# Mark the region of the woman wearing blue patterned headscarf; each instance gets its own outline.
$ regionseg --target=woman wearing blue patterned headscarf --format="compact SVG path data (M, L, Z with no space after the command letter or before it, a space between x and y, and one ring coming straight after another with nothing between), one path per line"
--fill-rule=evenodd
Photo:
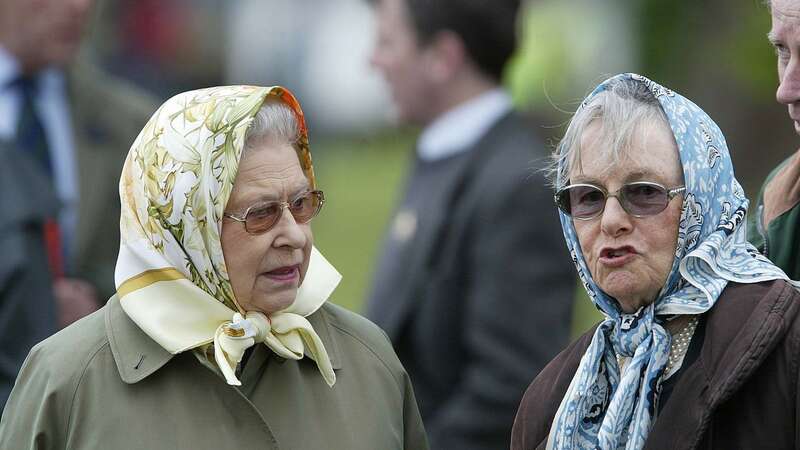
M637 74L621 74L602 83L588 96L574 116L557 152L553 173L557 203L567 244L588 296L606 319L566 349L532 382L522 402L514 426L511 449L796 448L800 340L800 295L783 272L747 243L745 221L748 202L736 178L723 135L713 120L691 101Z

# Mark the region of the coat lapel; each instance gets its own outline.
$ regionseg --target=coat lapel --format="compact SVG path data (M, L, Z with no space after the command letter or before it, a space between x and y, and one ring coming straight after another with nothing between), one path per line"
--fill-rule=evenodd
M440 237L446 226L446 222L449 217L444 208L436 208L428 211L417 211L412 214L425 217L416 217L415 233L402 245L397 257L409 264L401 268L406 274L399 276L404 279L405 283L396 283L400 291L379 299L371 308L370 316L381 326L392 339L398 336L407 317L424 295L423 289L426 279L431 276L432 261L436 252L440 247ZM442 198L451 199L457 187L461 185L473 154L466 158L459 158L449 163L454 165L449 172L450 181ZM386 239L395 239L394 232L395 223L393 223ZM407 211L399 210L393 220L397 220L398 214L411 214ZM444 204L449 205L448 210L453 207L453 202L445 200Z
M134 384L144 379L159 369L174 356L145 334L126 314L119 303L119 300L115 294L107 303L104 308L105 324L110 347L121 378L126 384Z
M510 112L504 116L474 145L467 152L467 157L452 160L453 166L449 172L450 181L445 189L443 207L430 211L419 212L426 215L427 222L423 229L419 229L415 235L405 246L401 258L411 264L407 269L406 282L402 284L402 292L390 299L381 299L380 304L372 307L372 316L393 340L397 337L414 308L426 296L425 287L432 278L442 275L439 271L438 258L443 249L447 234L448 221L454 217L454 213L459 206L459 201L467 189L481 163L492 149L491 143L501 134L513 116Z

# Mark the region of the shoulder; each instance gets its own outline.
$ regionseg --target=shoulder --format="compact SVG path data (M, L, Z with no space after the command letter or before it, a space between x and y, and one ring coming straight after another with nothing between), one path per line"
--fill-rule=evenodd
M102 308L49 337L33 347L26 362L26 366L35 365L38 370L45 371L52 380L59 380L61 384L68 384L77 380L94 358L103 351L110 353L105 325L105 308Z
M495 142L506 143L511 147L518 148L527 154L540 153L546 149L536 131L536 122L532 119L523 113L515 110L512 110L503 116L491 127L487 133L487 138ZM527 147L522 144L528 144Z
M704 366L712 373L730 373L738 368L743 360L747 360L750 367L760 367L765 364L772 364L776 361L784 361L791 369L790 373L797 375L798 358L800 354L800 294L791 284L784 280L773 280L748 284L730 283L707 315L703 345ZM768 363L767 358L773 361Z
M354 354L362 355L376 359L389 370L399 374L403 369L385 332L371 321L360 315L332 303L326 303L318 313L323 314L329 325L332 336L343 352L349 355Z
M513 427L512 448L536 448L548 435L551 423L556 413L583 356L593 338L597 327L595 326L574 341L545 367L526 390L518 410Z
M797 316L800 309L800 293L788 282L784 280L772 280L745 284L730 282L723 291L721 295L709 313L709 326L729 328L734 332L741 326L750 321L762 322L771 318L778 318L782 321L792 321Z
M543 171L549 160L549 153L546 146L535 133L535 125L524 118L520 113L512 111L498 121L486 134L479 145L478 154L479 173L475 176L478 195L493 197L520 196L537 199L551 195Z
M745 285L736 285L731 287L733 293L728 298L729 303L740 305L739 308L747 310L743 305L748 304L753 305L749 320L759 324L774 325L776 329L786 333L784 340L792 349L793 360L800 356L800 293L796 287L786 280L773 280L770 281Z
M97 357L113 361L105 332L104 319L105 311L101 309L46 339L33 347L25 361L6 405L0 426L0 448L28 448L33 439L43 439L52 444L50 448L61 447L64 443L77 390L88 368Z
M321 310L327 320L336 341L347 348L376 358L389 369L393 371L403 371L402 367L387 336L383 330L371 321L360 315L332 303L326 303Z
M486 134L483 141L489 148L483 149L488 152L486 156L487 164L494 168L519 172L522 171L526 172L533 168L541 166L548 158L547 148L535 131L535 124L519 112L511 111L500 119Z

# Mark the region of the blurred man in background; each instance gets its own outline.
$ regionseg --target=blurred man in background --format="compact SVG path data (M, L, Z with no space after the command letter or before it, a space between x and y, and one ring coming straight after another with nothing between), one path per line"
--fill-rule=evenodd
M432 448L465 450L508 448L514 414L526 386L555 354L566 345L575 283L551 195L539 170L546 161L548 153L519 114L513 111L511 100L500 84L503 68L516 47L516 21L520 0L376 0L375 7L379 32L371 61L386 80L402 122L423 127L416 146L412 170L386 236L367 306L367 315L386 330L412 379Z
M755 229L750 234L752 242L769 258L793 279L800 279L800 203L800 150L796 150L768 176L759 196L759 200L754 217ZM773 0L768 3L771 11L772 25L768 38L776 50L779 85L776 92L776 98L779 103L786 105L795 130L800 134L800 0Z
M97 309L113 291L113 272L118 251L119 203L116 187L124 158L136 135L155 108L153 101L120 81L111 79L84 63L74 62L92 10L93 0L0 0L0 144L4 166L2 186L17 186L0 197L0 227L0 402L3 406L22 362L32 344L58 329Z

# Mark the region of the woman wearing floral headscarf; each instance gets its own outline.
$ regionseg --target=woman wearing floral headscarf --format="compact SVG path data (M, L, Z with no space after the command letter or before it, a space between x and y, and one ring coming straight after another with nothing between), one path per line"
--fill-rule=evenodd
M573 118L556 155L556 199L567 244L589 297L606 319L566 349L543 370L525 393L513 428L512 449L668 449L795 448L798 444L798 395L800 351L800 295L781 270L757 253L745 238L745 219L748 203L734 174L724 137L714 122L691 101L639 75L622 74L605 81L585 100Z
M120 184L122 242L116 270L117 293L103 309L37 345L28 356L0 423L0 448L7 449L324 449L427 449L427 445L409 380L383 333L368 321L326 302L341 277L314 247L309 223L324 204L324 196L316 184L302 111L289 91L279 87L230 86L187 92L170 99L156 112L135 141L124 166Z

